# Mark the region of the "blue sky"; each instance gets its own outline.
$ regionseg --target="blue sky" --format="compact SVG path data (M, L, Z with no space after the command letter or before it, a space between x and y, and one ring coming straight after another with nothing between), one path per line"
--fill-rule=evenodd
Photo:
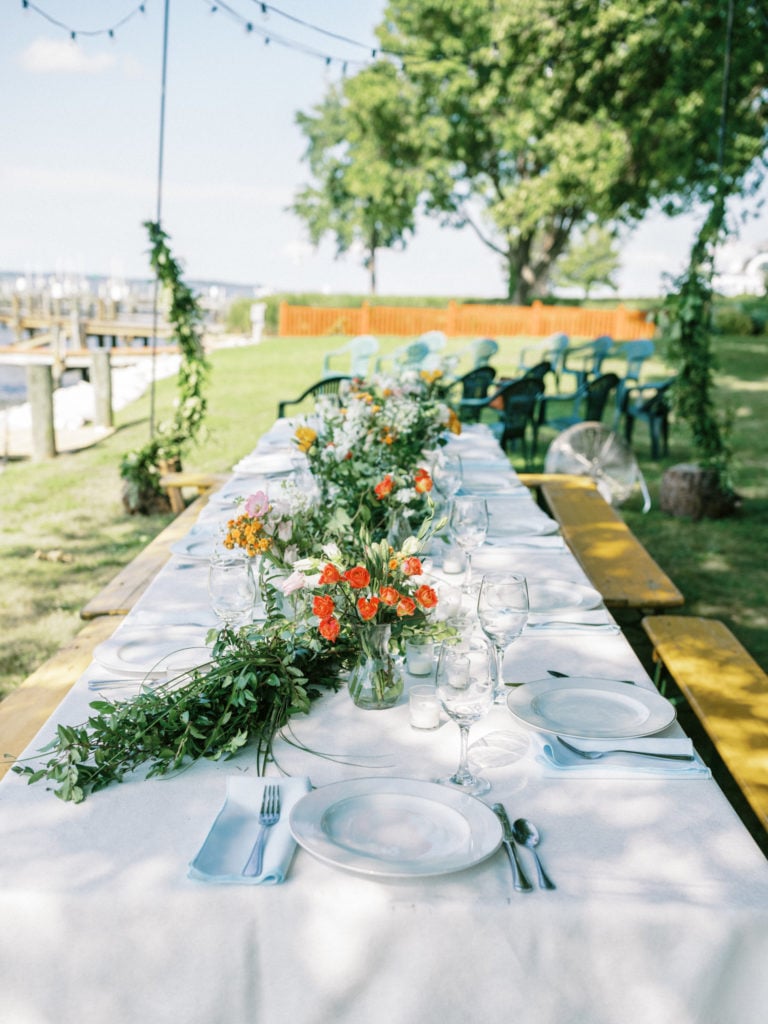
M111 27L138 8L140 0L37 0L33 5L79 32L75 40L18 0L4 0L0 14L0 93L3 97L0 139L0 270L149 277L143 221L155 216L164 0L145 0L145 8L109 36L87 36L86 31ZM337 261L330 241L313 251L300 222L284 210L307 177L303 138L293 122L296 110L308 111L341 72L341 60L347 60L350 73L367 51L309 31L273 12L265 18L255 0L231 0L212 14L215 0L170 0L162 222L189 277L258 284L276 290L366 292L367 275L353 255ZM500 262L468 231L459 232L424 221L406 251L379 255L379 291L383 294L466 294L501 297L504 287ZM631 237L623 248L620 293L628 296L658 294L663 272L676 273L683 267L696 219L650 217ZM384 0L278 0L274 8L365 44L374 45L373 29L385 6ZM749 222L741 237L746 246L768 239L766 216ZM279 44L280 37L319 52L319 58ZM228 10L253 22L252 33Z

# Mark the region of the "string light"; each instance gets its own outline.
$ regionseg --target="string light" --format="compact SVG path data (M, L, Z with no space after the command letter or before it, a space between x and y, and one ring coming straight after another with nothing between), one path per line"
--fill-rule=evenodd
M78 36L95 37L105 35L114 39L115 31L121 28L138 14L144 14L146 5L143 1L122 18L110 26L97 29L87 29L77 28L67 24L52 16L30 0L21 0L22 9L32 11L56 27L68 33L72 41L76 41Z
M345 77L349 69L360 69L383 56L392 59L402 67L435 64L454 65L472 68L472 55L451 55L440 53L421 54L375 47L335 32L293 15L262 0L250 0L257 4L263 17L277 16L318 34L367 51L367 59L357 59L335 56L292 38L280 35L271 30L268 33L222 0L203 0L211 14L222 13L239 23L247 34L259 36L265 45L274 44L323 61L327 68L337 63ZM52 16L31 0L20 0L23 9L32 11L53 25L67 32L74 42L78 36L91 37L106 35L111 39L115 39L115 32L140 13L146 13L146 2L142 2L111 26L98 29L83 29L71 26ZM554 70L553 61L548 60L543 73L550 78ZM493 43L494 58L499 59L498 44Z

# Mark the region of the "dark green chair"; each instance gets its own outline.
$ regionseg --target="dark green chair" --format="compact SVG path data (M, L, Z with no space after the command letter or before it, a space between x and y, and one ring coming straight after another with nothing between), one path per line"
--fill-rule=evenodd
M349 376L341 375L340 376L328 377L321 380L315 383L308 388L298 397L294 399L281 401L278 405L277 418L283 418L286 414L286 410L288 406L298 405L308 398L317 398L318 396L333 395L338 396L341 383L353 379Z

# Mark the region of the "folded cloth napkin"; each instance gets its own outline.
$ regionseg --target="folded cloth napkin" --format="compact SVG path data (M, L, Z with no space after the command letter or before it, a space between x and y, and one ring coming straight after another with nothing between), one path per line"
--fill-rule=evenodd
M296 845L289 827L290 809L312 788L308 777L300 777L273 779L228 776L226 798L201 848L189 866L188 877L204 882L223 884L278 884L284 882ZM258 816L266 784L279 784L281 803L280 820L268 830L264 849L263 870L259 876L243 876L242 871L247 862L259 832Z
M584 751L611 751L616 749L654 753L693 755L696 759L692 761L665 760L628 753L611 753L596 760L586 760L571 752L553 734L535 734L531 737L536 763L542 766L546 777L560 776L564 773L603 779L623 779L643 776L677 778L709 778L711 773L698 756L690 739L654 736L631 739L567 739L573 746Z

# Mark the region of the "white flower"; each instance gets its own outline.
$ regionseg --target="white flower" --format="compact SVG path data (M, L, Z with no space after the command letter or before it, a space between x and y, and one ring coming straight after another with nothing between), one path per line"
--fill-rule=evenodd
M284 579L280 585L280 589L285 596L292 594L309 586L310 584L309 578L299 571L294 571L288 577Z

